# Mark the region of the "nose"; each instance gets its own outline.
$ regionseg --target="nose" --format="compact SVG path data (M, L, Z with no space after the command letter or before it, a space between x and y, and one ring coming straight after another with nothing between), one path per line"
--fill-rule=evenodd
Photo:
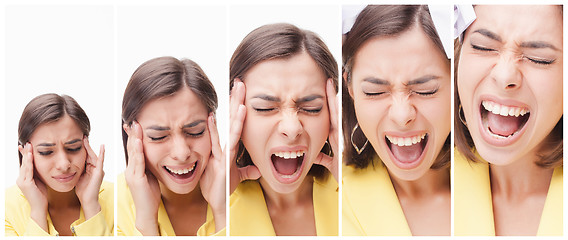
M517 89L521 87L522 81L522 75L518 68L517 63L519 59L512 54L505 54L501 55L498 61L495 65L491 71L490 76L495 82L498 88L508 91Z
M281 120L280 121L278 127L279 132L284 136L289 139L292 140L296 139L299 135L301 135L303 131L303 127L301 122L296 111L295 110L291 110L289 111L283 111Z
M57 155L55 166L57 170L61 171L65 171L69 169L71 165L71 160L68 155L69 154L64 153L64 151L60 151L60 153L58 157Z
M183 161L189 158L191 151L189 144L187 142L186 138L183 136L174 136L172 140L172 145L170 154L172 159L176 160Z
M410 125L416 117L416 110L409 98L407 94L401 94L397 96L393 96L393 101L390 108L388 113L391 120L401 127L404 127Z

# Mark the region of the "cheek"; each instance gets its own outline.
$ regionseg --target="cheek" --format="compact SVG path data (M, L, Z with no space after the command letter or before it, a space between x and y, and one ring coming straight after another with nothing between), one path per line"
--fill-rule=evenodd
M155 165L159 163L162 158L163 160L168 153L166 144L153 144L143 143L144 152L145 160L152 165Z
M386 114L388 114L387 104L380 101L364 100L355 101L355 107L356 117L360 127L367 137L374 138L374 134L372 134L378 130L379 121L384 118Z
M192 151L197 153L204 159L208 159L210 155L212 146L211 145L210 135L206 134L208 135L203 136L198 139L197 139L191 143L190 148Z
M241 139L245 147L250 154L254 154L264 149L264 145L268 140L271 131L275 126L276 123L270 119L270 117L255 116L252 111L248 111L244 122L242 131L241 135Z

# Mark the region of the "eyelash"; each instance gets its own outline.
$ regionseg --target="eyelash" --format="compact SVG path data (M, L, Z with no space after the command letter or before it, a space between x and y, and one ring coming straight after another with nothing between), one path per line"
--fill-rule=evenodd
M201 132L193 134L194 133L185 132L186 135L192 137L198 137L202 135L205 131L205 130L204 128ZM148 137L153 141L159 141L164 139L168 136L166 135L167 136L157 137Z
M270 112L275 110L277 108L253 108L256 112L263 113L265 113ZM321 111L323 107L319 107L321 108L313 109L306 109L304 108L299 110L309 113L314 114L321 112Z
M367 96L374 97L379 96L387 92L369 92L371 93L367 92L365 92L363 93Z
M66 150L72 153L77 152L82 149L82 146L75 148L67 148ZM42 156L47 156L53 153L53 151L39 151L39 154Z
M425 92L421 92L415 91L413 92L422 96L430 96L435 94L436 92L437 94L438 89L436 89L434 90Z
M536 64L543 65L549 65L555 62L555 60L541 60L533 58L527 57L528 56L523 56L523 57ZM495 51L495 49L486 48L471 44L472 48L479 51L487 51L485 52Z

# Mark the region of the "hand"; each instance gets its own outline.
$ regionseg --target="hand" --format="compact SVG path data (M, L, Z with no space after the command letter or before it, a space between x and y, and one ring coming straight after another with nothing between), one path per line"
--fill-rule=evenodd
M229 141L230 179L230 193L232 193L237 187L240 182L251 179L252 181L261 177L260 172L257 167L252 165L240 168L238 168L236 164L237 156L237 149L239 141L240 140L246 114L246 108L244 104L245 94L245 84L239 79L235 79L234 84L230 98L230 132Z
M208 118L208 127L210 135L212 149L207 165L200 180L200 186L202 194L205 199L211 207L213 212L215 222L216 232L217 232L224 228L226 224L226 210L225 205L226 195L226 174L225 155L222 151L219 142L219 136L216 125L215 118L212 112Z
M34 176L34 159L32 146L30 143L26 143L24 148L20 144L18 147L19 151L23 156L19 174L16 182L29 204L31 209L30 216L44 231L48 232L47 217L48 204L47 197L47 188L45 184Z
M133 122L129 128L126 124L122 126L128 135L127 145L128 163L125 172L125 178L133 199L136 209L136 220L135 224L137 229L144 235L159 235L158 222L158 210L161 199L161 194L159 185L157 180L153 174L145 169L145 160L142 142L142 131L141 127L137 122Z
M333 157L331 157L326 154L320 152L317 157L314 163L317 164L322 165L328 169L332 174L337 182L338 178L338 155L339 157L338 150L338 110L337 105L336 94L331 79L328 79L326 86L326 94L328 102L328 106L330 117L330 127L328 139L332 149L333 153Z
M78 197L87 220L96 215L102 209L98 201L98 196L104 175L103 165L105 149L104 145L100 146L99 156L96 155L90 146L88 138L84 136L83 140L83 144L87 152L86 164L85 169L80 178L75 188L76 195Z

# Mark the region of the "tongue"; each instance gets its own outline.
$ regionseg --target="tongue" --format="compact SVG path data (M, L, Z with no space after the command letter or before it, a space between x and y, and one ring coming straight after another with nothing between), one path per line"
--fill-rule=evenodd
M274 157L273 163L275 168L278 173L285 175L291 175L296 172L298 164L298 159L300 158L286 159L278 157Z
M393 144L391 144L391 150L395 158L404 163L409 163L414 161L418 159L420 156L422 152L422 144L414 144L410 146L400 146Z
M521 118L513 116L504 116L488 112L487 118L490 131L494 133L503 136L509 136L519 129L521 122Z

